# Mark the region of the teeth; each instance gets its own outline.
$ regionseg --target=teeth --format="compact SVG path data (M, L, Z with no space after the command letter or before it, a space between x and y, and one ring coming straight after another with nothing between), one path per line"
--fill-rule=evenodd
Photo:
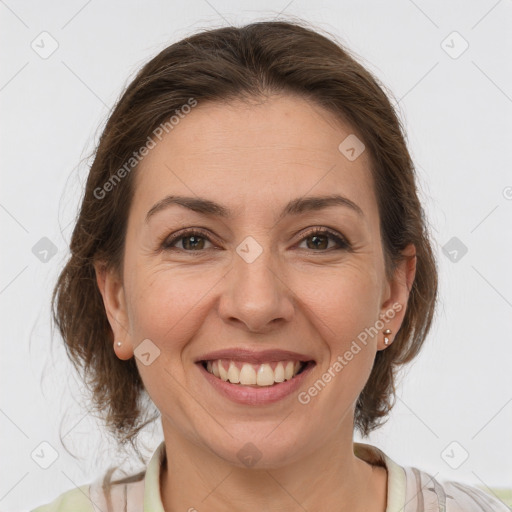
M288 362L285 368L285 380L288 380L292 378L293 376L294 367L294 363L290 361L291 362Z
M236 362L232 360L216 360L207 362L206 367L207 371L217 377L223 380L235 384L245 385L270 386L276 383L281 383L292 378L299 372L303 365L298 361L283 361L275 363L265 363L258 365L247 363Z
M279 362L274 372L274 380L279 383L284 382L285 378L285 371L282 363L280 362Z
M241 374L240 376L241 373L236 366L233 361L231 361L229 367L227 376L229 381L232 383L238 383L240 382Z
M221 360L219 360L218 368L219 370L220 377L223 381L227 381L228 379L227 371L225 369L223 365Z
M259 368L257 375L257 385L262 386L266 386L273 385L275 380L274 373L271 367L267 364L262 364Z
M242 368L239 373L240 381L239 379L240 384L245 385L253 385L257 384L257 376L255 371L251 364L243 364ZM230 363L233 364L233 362Z
M220 377L220 375L218 367L218 362L216 361L215 360L212 364L212 368L214 376L219 377Z

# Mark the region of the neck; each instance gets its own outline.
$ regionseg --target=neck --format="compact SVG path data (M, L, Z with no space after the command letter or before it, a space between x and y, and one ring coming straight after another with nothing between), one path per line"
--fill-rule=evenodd
M270 469L242 468L229 463L210 451L193 443L174 432L165 435L166 460L162 467L160 486L163 506L167 512L182 510L208 510L212 512L230 512L234 509L252 512L268 509L284 512L303 510L314 512L327 510L384 512L386 508L387 473L385 468L370 465L353 454L353 443L351 435L343 442L333 434L319 449L297 461Z

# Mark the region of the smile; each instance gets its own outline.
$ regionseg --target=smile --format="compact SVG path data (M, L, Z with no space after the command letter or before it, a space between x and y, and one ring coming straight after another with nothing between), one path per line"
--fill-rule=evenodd
M259 364L254 364L247 362L223 359L202 361L202 365L208 372L224 382L228 382L242 386L250 386L263 387L272 386L292 379L303 371L307 365L307 362L287 360L266 362Z
M275 403L297 394L316 366L316 360L310 355L293 351L278 349L269 349L256 351L239 347L232 347L201 354L195 358L196 367L204 378L207 388L202 389L201 393L210 394L209 388L213 388L218 394L238 404L249 406L262 406Z

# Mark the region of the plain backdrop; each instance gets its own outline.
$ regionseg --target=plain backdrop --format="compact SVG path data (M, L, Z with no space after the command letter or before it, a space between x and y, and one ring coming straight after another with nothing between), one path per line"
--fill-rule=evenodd
M98 478L115 459L115 448L101 429L100 423L85 414L81 386L66 356L60 336L51 332L49 302L52 288L65 260L74 217L89 167L83 160L93 148L112 105L139 67L167 45L200 29L274 18L300 17L335 35L388 87L406 128L410 150L418 170L420 191L431 226L440 273L440 303L435 323L420 357L405 371L399 385L397 403L387 424L363 441L377 445L399 464L416 466L440 477L483 486L512 486L512 265L512 71L508 60L512 53L511 0L454 1L309 1L191 0L186 2L73 0L69 2L0 0L0 48L1 168L0 219L2 231L0 290L1 317L0 474L0 510L18 512L50 501L62 492ZM144 433L148 456L162 439L158 424ZM61 445L61 436L75 457Z

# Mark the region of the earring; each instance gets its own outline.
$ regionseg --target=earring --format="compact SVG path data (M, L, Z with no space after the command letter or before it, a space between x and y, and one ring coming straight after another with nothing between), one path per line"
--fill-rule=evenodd
M393 332L389 329L387 329L382 333L385 335L384 340L385 345L388 345L389 343L389 338L386 336L389 335Z
M123 342L119 341L115 344L119 347L123 344L121 343Z

